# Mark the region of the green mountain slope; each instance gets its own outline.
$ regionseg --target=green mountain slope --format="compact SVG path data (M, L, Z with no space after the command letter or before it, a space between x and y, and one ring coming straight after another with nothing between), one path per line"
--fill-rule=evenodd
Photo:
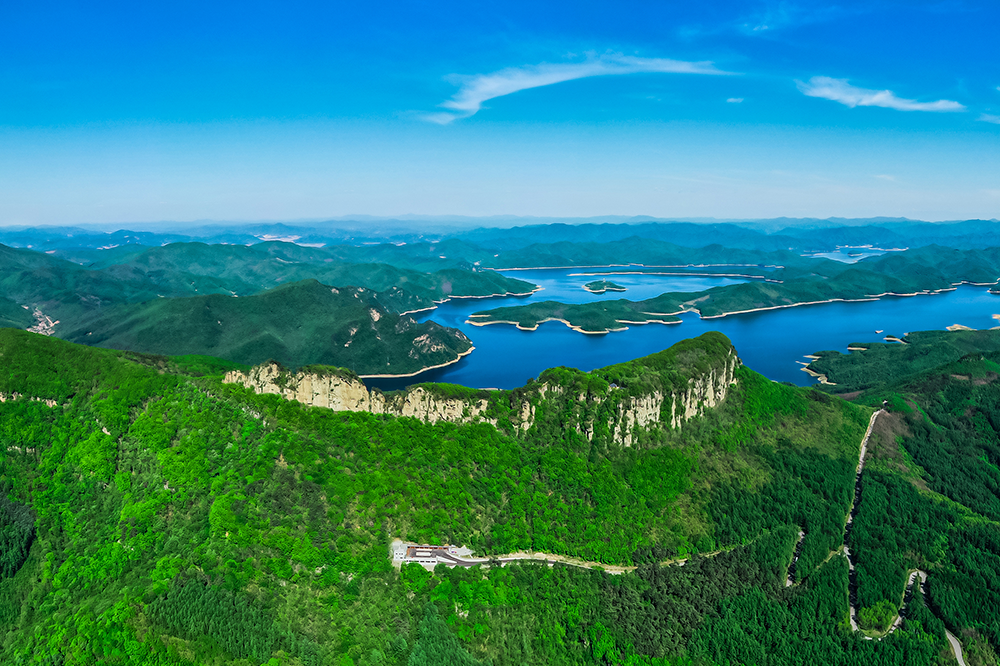
M0 246L0 293L17 303L39 309L68 328L108 306L165 298L215 294L248 296L286 284L315 278L325 284L362 287L378 292L377 300L390 311L404 313L429 308L449 298L484 298L495 295L528 294L536 287L532 284L468 265L439 267L432 273L376 263L346 263L328 251L275 242L252 246L210 245L199 243L177 243L156 248L114 249L105 251L106 256L87 267L31 250Z
M846 629L848 584L846 559L829 555L842 541L859 446L870 411L815 391L779 385L741 367L721 404L675 428L657 422L628 448L591 441L582 430L591 395L668 387L696 385L730 347L724 337L713 333L653 356L590 374L556 368L544 377L549 387L534 404L535 426L521 435L482 423L459 425L313 408L188 373L193 362L104 350L7 329L0 331L0 394L22 396L0 402L0 481L6 493L0 575L0 660L5 663L122 664L421 664L425 663L562 664L800 663L805 653L817 664L932 664L947 647L938 625L916 605L904 626L885 641L868 641ZM388 546L391 538L470 545L485 555L532 549L638 567L615 576L588 567L521 564L428 571L415 565L392 568ZM784 582L800 528L806 531L790 588ZM691 556L684 566L656 564L676 556ZM214 371L203 359L198 372Z
M1000 330L957 330L953 331L926 331L912 332L901 338L902 343L849 343L850 351L847 355L836 351L822 351L814 353L815 358L807 367L814 372L825 376L834 386L827 387L831 392L844 393L878 388L897 383L909 377L955 361L969 354L1000 352Z
M860 510L850 537L852 551L859 560L857 581L859 604L866 609L868 622L875 627L887 624L887 610L897 607L907 572L918 568L928 572L927 601L936 614L965 644L969 663L994 664L1000 643L1000 443L1000 353L976 353L909 378L891 387L870 392L865 399L873 404L885 400L889 406L873 435L868 468L860 488Z
M45 314L68 325L110 306L125 303L133 303L160 297L178 297L210 293L231 293L230 285L210 276L202 276L181 272L161 272L149 274L122 266L118 266L103 270L92 270L55 257L25 249L15 249L0 245L0 291L9 299L19 304L41 309Z
M283 284L310 279L333 285L354 285L381 292L397 287L415 299L401 306L411 310L432 307L434 303L453 296L468 297L530 293L535 285L490 271L476 271L465 268L435 266L433 273L381 263L382 255L367 256L363 247L354 253L333 252L322 248L310 248L284 242L269 242L250 246L234 245L208 245L201 243L176 243L143 251L125 258L112 256L94 266L116 274L141 274L158 284L177 275L195 275L220 281L239 295L248 295ZM392 307L397 304L387 300L386 307Z
M361 288L332 288L310 279L244 298L219 295L156 300L110 308L77 328L59 332L64 339L92 345L157 354L193 354L212 355L239 363L252 364L272 359L296 367L309 364L340 365L363 375L409 375L426 368L452 362L471 349L471 343L462 333L431 322L419 324L388 312L371 291Z
M0 297L0 327L11 327L25 329L35 324L34 319L29 311L15 302L6 298Z
M0 246L0 326L33 327L35 308L57 324L47 332L81 343L164 354L211 354L242 363L256 363L272 358L294 366L316 363L346 366L362 374L406 375L454 361L472 348L465 336L432 323L418 324L399 314L425 309L449 298L480 298L509 293L530 293L534 285L492 272L449 267L430 274L381 264L344 264L323 250L286 243L264 243L253 247L180 243L162 247L110 252L107 262L86 268L47 254ZM317 275L332 285L346 285L340 298L317 286ZM288 288L273 292L275 286Z

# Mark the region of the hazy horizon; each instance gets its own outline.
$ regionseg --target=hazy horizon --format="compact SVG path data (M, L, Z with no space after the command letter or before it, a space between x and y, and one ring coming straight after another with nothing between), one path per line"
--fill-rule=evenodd
M985 222L1000 222L998 218L939 219L935 220L882 216L849 218L832 216L824 218L816 217L728 218L700 217L667 217L611 215L569 217L565 216L524 216L506 215L474 216L405 214L392 216L352 215L296 219L262 219L234 220L218 219L135 221L101 223L97 222L25 224L0 223L0 229L80 229L104 232L131 231L164 232L204 229L279 226L298 228L350 230L363 227L335 226L341 224L360 223L364 224L397 223L400 229L417 230L420 224L430 224L434 227L457 230L468 229L511 228L553 224L579 225L596 224L624 225L685 223L698 224L732 224L752 227L769 226L779 230L781 225L793 228L799 226L862 226L870 224L903 223L948 225L974 221Z

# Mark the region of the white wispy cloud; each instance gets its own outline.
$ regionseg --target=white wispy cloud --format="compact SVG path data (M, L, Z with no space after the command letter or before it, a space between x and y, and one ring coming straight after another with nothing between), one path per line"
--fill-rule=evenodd
M796 81L798 88L804 95L835 101L850 107L865 106L873 106L905 111L946 112L964 111L966 107L961 103L950 100L939 100L931 102L923 102L897 97L891 90L873 90L850 85L847 79L838 79L822 76L814 76L807 82Z
M1000 124L1000 116L990 114L982 113L978 119L980 121L996 124Z
M759 9L737 21L736 27L746 35L762 35L776 31L829 21L848 15L862 13L870 10L864 7L849 8L837 5L821 6L815 2L791 2L787 0L767 0Z
M809 22L809 15L798 5L787 2L769 2L762 10L745 18L738 26L745 32L751 34L777 30L797 23L801 21Z
M738 104L743 102L745 98L739 97L740 98L734 97L732 97L727 99L727 103L734 103Z
M422 116L426 120L441 124L447 124L457 119L468 117L478 112L485 101L524 90L588 77L642 73L670 73L716 75L732 74L718 69L709 61L693 62L659 58L647 58L617 54L605 54L598 56L589 56L584 62L566 63L548 63L503 69L492 73L472 76L456 76L452 78L460 83L460 88L452 98L438 105L447 110Z
M688 40L734 32L738 32L746 36L765 37L791 29L838 19L847 16L863 14L873 10L869 6L847 8L841 5L817 6L816 2L797 3L786 0L769 0L759 3L744 2L743 5L758 5L734 20L709 25L697 24L684 25L678 28L677 34L681 39Z

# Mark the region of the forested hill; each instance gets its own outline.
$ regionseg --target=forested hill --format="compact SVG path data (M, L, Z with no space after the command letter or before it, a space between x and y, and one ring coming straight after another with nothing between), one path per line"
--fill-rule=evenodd
M86 267L32 250L0 246L0 325L34 330L89 345L160 354L210 354L248 365L272 359L291 366L318 363L345 366L358 374L405 376L453 362L473 347L463 333L432 322L416 324L407 313L430 308L451 297L475 298L532 292L534 285L489 271L452 267L429 273L379 264L348 264L320 250L287 243L266 243L251 247L190 243L154 248L104 250L100 260Z
M155 300L106 308L77 327L64 327L60 334L65 339L91 345L157 354L191 354L212 355L247 365L273 359L293 367L311 364L344 365L360 375L405 375L456 361L472 349L472 342L460 331L443 327L435 322L416 323L412 318L392 313L382 306L376 294L364 288L326 286L315 280L305 280L244 298L220 295Z
M553 410L518 437L484 423L452 424L311 407L220 381L232 365L202 357L157 357L81 346L12 329L0 329L0 481L5 489L0 560L0 662L19 664L473 664L800 664L804 655L821 664L930 664L948 653L940 621L911 600L903 627L882 641L869 641L847 628L849 582L846 559L838 554L851 501L858 451L871 411L816 391L779 385L741 367L723 403L675 429L658 427L626 447L589 440ZM427 571L416 565L392 568L388 545L393 537L419 542L463 544L486 556L533 550L626 567L620 576L577 566L520 564ZM911 538L934 559L963 543L905 526L893 528L902 549L868 554L878 566L907 566ZM698 360L696 340L635 364L633 368L677 372ZM903 592L893 577L876 584L868 629ZM972 608L969 616L943 615L956 631L984 623ZM970 578L960 569L940 569L960 586ZM926 507L902 494L907 507ZM684 567L661 563L687 557ZM968 608L960 596L950 607Z
M80 315L103 305L141 301L156 297L179 297L220 293L247 296L289 283L311 279L335 286L359 286L379 293L384 305L398 312L426 308L451 297L485 297L493 295L528 294L535 288L532 284L490 271L481 271L467 262L447 262L435 256L428 271L383 263L374 252L355 253L353 262L340 252L299 246L292 243L272 242L247 247L196 243L179 243L153 248L115 248L92 251L79 263L28 249L17 249L0 245L0 283L6 296L24 305L39 306L59 319Z
M450 384L420 384L387 394L377 389L369 390L351 371L327 366L308 366L292 372L271 361L246 371L232 370L225 375L225 381L241 384L257 392L276 394L305 404L343 411L358 411L418 418L427 422L488 423L507 434L522 435L558 414L559 427L576 431L595 447L624 446L656 439L661 428L681 428L688 421L723 402L734 384L740 362L730 341L719 332L708 332L694 339L683 341L655 355L587 372L563 367L548 369L525 386L514 390L477 390Z
M481 271L472 263L441 256L444 250L426 245L420 249L394 245L332 248L307 247L288 242L266 242L253 245L209 245L201 243L178 243L152 248L138 248L128 253L95 254L89 267L118 275L138 274L155 281L164 275L194 275L219 281L242 295L305 279L316 279L326 284L361 286L377 292L385 292L396 286L419 300L415 305L429 307L452 296L467 297L530 293L535 285L490 271Z
M915 375L932 370L972 354L988 354L1000 351L1000 330L913 331L900 338L900 342L876 343L853 342L848 345L849 351L846 355L837 351L819 351L812 354L815 358L807 367L814 372L825 376L829 384L824 389L838 394L877 389L896 384Z
M996 664L1000 646L1000 380L1000 352L977 352L862 395L871 405L887 401L889 412L879 419L860 491L860 511L850 535L850 548L858 562L857 587L859 604L869 609L868 621L874 626L885 626L907 570L919 568L929 572L927 601L936 614L964 643L969 664ZM858 363L870 353L862 351Z

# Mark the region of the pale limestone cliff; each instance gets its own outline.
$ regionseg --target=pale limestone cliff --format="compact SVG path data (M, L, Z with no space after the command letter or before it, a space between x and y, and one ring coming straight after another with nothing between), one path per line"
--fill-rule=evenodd
M232 371L226 374L224 382L243 384L258 393L274 394L309 405L323 407L338 411L364 411L373 413L416 418L433 423L440 421L463 422L486 421L496 425L496 420L483 417L488 404L486 400L470 401L454 398L438 396L420 387L415 387L403 393L386 395L377 389L369 390L360 379L338 374L291 373L283 370L276 364L265 364L253 368L247 373Z
M274 394L309 405L324 407L337 411L366 411L376 413L385 413L385 397L381 392L371 391L358 379L337 374L289 373L276 364L271 363L254 367L247 373L232 371L226 374L224 381L230 383L240 383L259 393Z
M666 422L667 417L671 428L679 429L685 421L703 414L706 408L713 408L722 403L734 381L734 373L741 363L733 350L722 367L713 368L703 375L689 378L687 388L664 396L659 390L647 395L629 397L618 406L613 440L625 446L632 445L635 430Z
M15 392L11 394L6 394L0 393L0 403L4 403L8 400L17 400L23 397L21 394ZM49 407L55 407L57 404L55 400L32 397L27 398L27 400L44 403Z
M414 417L432 423L440 421L463 422L485 421L495 426L498 421L484 416L490 403L486 400L467 400L438 396L420 387L414 387L400 396L394 396L387 401L388 413L394 413L406 417Z
M657 390L644 395L620 396L614 386L599 394L585 392L565 397L563 386L542 383L533 391L510 394L511 405L507 417L515 433L524 434L535 422L537 408L541 403L570 400L574 404L571 410L579 414L580 420L570 427L591 440L595 436L594 418L605 419L612 441L623 446L632 446L639 430L655 427L681 428L684 422L722 403L734 381L734 372L740 363L734 350L723 364L688 380L687 387L669 394ZM443 421L459 423L484 422L496 426L499 420L490 412L490 401L483 398L464 398L444 396L419 386L387 395L376 389L369 390L361 380L344 373L289 373L273 363L252 368L248 373L233 370L225 375L225 382L243 384L258 393L274 394L309 405L340 411L359 411L415 418L432 423Z
M695 416L703 413L705 408L711 408L721 403L725 398L734 378L734 373L739 364L738 358L732 353L723 368L713 368L706 374L699 377L690 378L687 390L677 396L673 396L673 405L671 423L672 427L680 427L681 423Z

